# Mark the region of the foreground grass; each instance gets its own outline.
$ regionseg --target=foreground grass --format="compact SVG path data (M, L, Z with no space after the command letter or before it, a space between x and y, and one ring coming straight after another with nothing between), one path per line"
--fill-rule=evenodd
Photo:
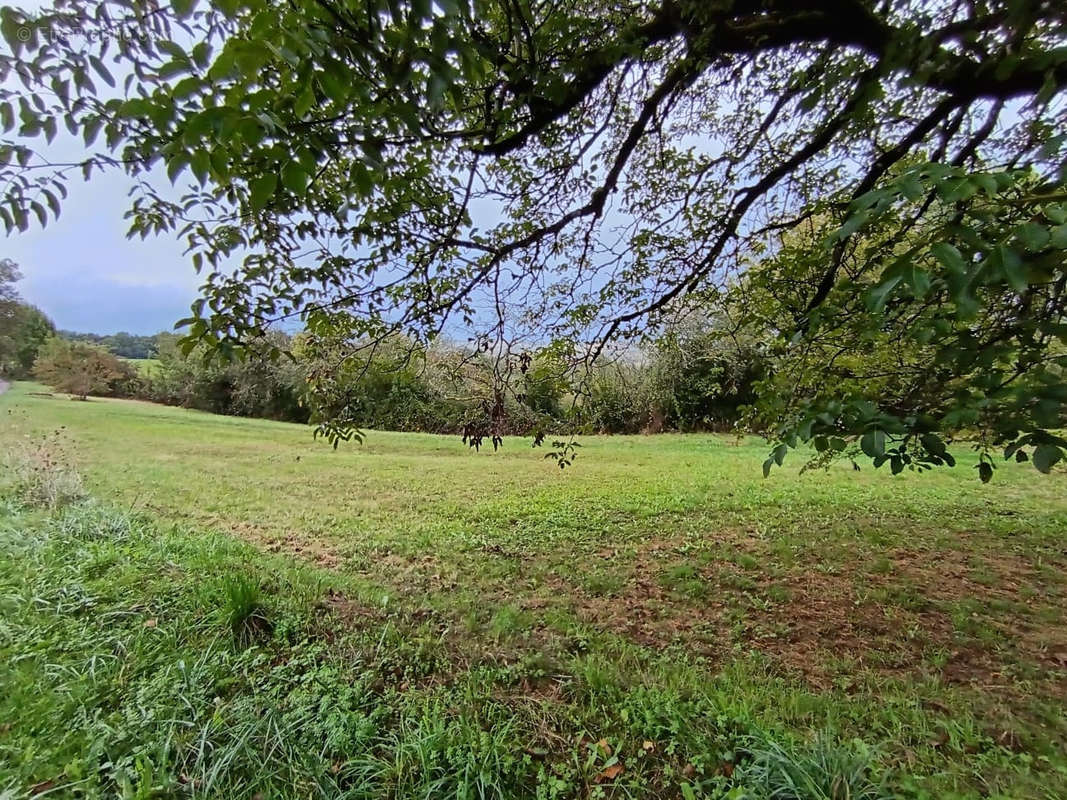
M53 518L7 505L3 522L0 653L2 683L0 769L15 792L37 789L243 797L589 796L742 797L972 796L1057 797L1067 794L1064 719L1064 532L1067 528L1062 474L1045 479L1015 466L1000 469L993 488L977 484L965 451L956 470L898 478L847 471L759 478L760 443L735 445L712 436L588 439L576 468L564 474L516 440L496 454L470 454L449 438L373 433L365 446L335 452L311 441L306 428L216 417L128 402L77 403L30 394L39 388L20 383L0 400L8 443L64 425L92 491L122 513L89 506ZM816 778L814 785L772 796L802 770ZM234 606L254 613L235 627ZM853 775L852 795L840 793L844 775Z
M540 659L457 665L440 618L413 613L332 573L261 553L231 538L160 529L148 520L89 504L49 517L6 505L0 511L0 587L5 621L0 638L0 713L7 722L0 737L0 778L15 793L141 797L535 797L621 796L875 798L928 785L945 798L945 781L918 773L956 758L987 775L999 772L1035 787L1048 779L1041 765L986 738L967 714L941 721L901 695L885 697L882 707L839 693L814 693L776 674L757 659L740 659L710 673L671 654L659 654L593 635L548 669ZM914 749L915 773L901 772L889 756L852 739L861 729L869 740L902 735ZM236 580L252 587L259 616L234 618ZM798 793L773 794L793 782Z

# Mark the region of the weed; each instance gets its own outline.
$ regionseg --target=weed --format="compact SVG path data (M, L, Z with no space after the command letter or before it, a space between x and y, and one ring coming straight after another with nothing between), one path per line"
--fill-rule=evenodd
M880 574L884 575L892 572L893 566L892 562L888 557L881 555L875 558L871 566L870 571L875 574Z
M7 489L16 497L28 505L53 510L84 499L85 493L81 477L73 465L66 446L63 427L39 438L26 438L8 451L4 458Z
M707 594L708 586L698 569L689 563L682 563L666 569L661 576L660 581L663 586L685 597L692 599L700 599Z
M765 593L768 599L775 604L783 604L788 602L792 596L788 588L775 584L767 587Z
M761 567L760 561L754 556L750 554L742 552L738 552L734 554L732 559L735 564L746 570L755 570Z
M224 612L226 623L237 642L246 645L262 635L269 633L272 626L262 596L262 592L258 582L249 576L242 574L225 577L223 582Z
M618 595L622 590L626 582L623 576L603 570L599 570L588 574L584 577L583 584L585 590L594 595L609 597Z
M488 626L489 634L498 639L505 639L517 635L530 627L531 621L530 616L514 605L504 605L497 609L489 620Z

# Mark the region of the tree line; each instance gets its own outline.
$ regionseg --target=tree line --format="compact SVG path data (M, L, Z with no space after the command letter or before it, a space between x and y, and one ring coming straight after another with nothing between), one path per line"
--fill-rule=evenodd
M93 396L133 398L221 414L306 423L338 414L340 406L359 426L373 429L451 433L475 432L488 424L498 404L505 406L505 434L521 435L565 424L598 433L730 430L740 421L743 409L754 400L754 385L765 375L765 360L756 344L740 346L723 338L723 321L704 315L681 318L643 347L603 358L578 386L569 378L565 355L548 348L521 357L506 392L498 396L494 354L445 340L423 345L398 335L369 347L366 342L273 331L257 339L239 360L209 359L203 347L183 351L180 334L164 332L153 335L79 333L58 329L42 311L22 301L14 287L21 276L14 261L0 260L0 375L14 379L38 379L56 390L82 399ZM326 370L331 376L329 392L314 379Z
M525 435L566 426L594 433L656 433L666 431L724 431L733 429L753 397L754 383L763 376L763 360L757 348L726 347L711 326L690 323L661 335L646 348L619 354L596 365L580 389L565 380L565 367L547 351L529 356L525 369L518 369L504 398L495 398L493 357L444 340L425 346L398 336L367 349L350 342L348 353L326 352L309 334L274 331L256 341L243 358L227 362L208 358L198 349L182 352L180 335L163 332L152 337L154 360L140 365L122 357L115 346L56 334L43 341L32 369L18 377L34 377L57 390L83 399L89 395L134 398L221 414L306 423L334 414L333 404L343 404L363 428L457 434L474 431L491 420L496 401L505 404L506 434ZM330 397L308 391L312 377L334 359L346 362L341 377L332 381Z
M158 352L157 335L140 335L122 331L112 334L102 334L88 333L65 330L58 330L57 335L64 339L98 345L117 356L130 359L146 359L155 358Z

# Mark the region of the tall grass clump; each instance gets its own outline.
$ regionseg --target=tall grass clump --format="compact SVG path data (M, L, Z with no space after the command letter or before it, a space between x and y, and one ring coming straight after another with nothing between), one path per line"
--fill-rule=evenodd
M752 737L746 749L748 758L735 776L750 792L744 796L757 800L887 800L891 797L882 784L875 781L874 755L869 747L858 741L853 746L837 741L827 733L820 733L808 746L787 747L766 736Z
M241 644L249 644L261 635L269 633L272 627L259 583L247 575L239 574L225 578L223 583L224 597L224 614L226 622L236 641Z

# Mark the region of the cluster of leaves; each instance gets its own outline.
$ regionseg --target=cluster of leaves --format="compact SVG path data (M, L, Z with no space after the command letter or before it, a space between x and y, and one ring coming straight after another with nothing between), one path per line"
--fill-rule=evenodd
M755 421L781 440L767 464L781 463L790 446L813 441L819 453L844 453L850 440L878 467L887 462L893 471L953 463L939 430L974 435L983 453L977 467L982 481L991 479L995 462L989 451L998 446L1022 462L1030 456L1043 473L1063 457L1064 440L1054 432L1067 424L1067 328L1064 262L1067 255L1067 196L1060 185L1049 186L1031 171L970 172L940 164L922 163L904 170L884 187L856 199L843 226L823 223L789 235L765 268L755 269L732 302L748 297L767 311L787 311L796 321L782 330L774 402L756 406ZM846 230L853 240L843 268L848 274L815 306L811 298L825 277L825 266ZM787 277L795 287L783 301L782 286Z

